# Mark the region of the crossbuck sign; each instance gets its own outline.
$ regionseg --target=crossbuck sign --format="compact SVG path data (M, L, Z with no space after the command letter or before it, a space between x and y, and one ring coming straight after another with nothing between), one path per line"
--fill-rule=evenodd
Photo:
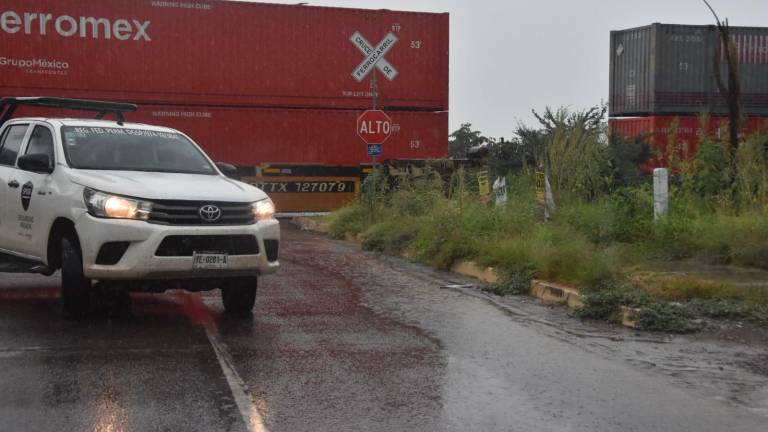
M384 57L387 53L395 44L398 40L396 36L390 32L384 38L375 48L364 38L360 32L356 32L351 36L350 40L365 57L365 58L352 73L353 78L360 83L375 67L390 81L394 80L398 72Z

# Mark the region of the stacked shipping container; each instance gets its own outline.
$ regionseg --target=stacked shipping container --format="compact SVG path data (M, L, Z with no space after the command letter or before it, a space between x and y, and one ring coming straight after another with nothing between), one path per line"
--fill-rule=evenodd
M702 133L713 133L720 129L727 120L723 117L727 112L726 104L719 92L715 77L715 68L720 67L723 78L727 76L717 28L712 26L667 25L657 23L646 27L611 32L610 90L609 105L611 130L626 137L634 137L641 133L651 136L651 144L665 152L673 118L678 117L676 146L689 155L694 155ZM760 120L768 116L768 28L731 27L732 39L737 49L742 92L743 113L747 118L742 126L745 134L755 132L764 122ZM701 113L713 116L712 121L705 127L698 118ZM648 168L659 165L663 161L655 161Z
M319 211L332 209L353 196L359 188L360 166L368 161L365 147L355 133L355 118L371 104L370 81L356 82L351 73L365 57L349 39L359 31L373 47L390 31L399 39L385 59L399 72L392 82L379 76L379 106L392 115L396 132L384 146L382 159L429 159L446 157L448 129L448 15L265 4L232 1L86 0L37 0L33 7L25 0L8 0L0 8L0 96L44 95L125 101L140 104L140 111L129 119L170 126L186 132L218 160L233 163L254 174L250 180L256 183L273 181L267 177L291 176L310 164L318 177L299 180L316 183L345 176L356 188L340 192L306 192L302 198L273 195L282 211ZM279 163L281 169L269 169ZM292 203L281 207L280 201Z

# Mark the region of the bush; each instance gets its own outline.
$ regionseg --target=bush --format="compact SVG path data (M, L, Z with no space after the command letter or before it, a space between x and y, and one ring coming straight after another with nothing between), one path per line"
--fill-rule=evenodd
M507 271L512 272L521 267L533 267L533 261L534 263L531 240L520 236L498 239L488 244L486 255L479 261L484 265L496 267L501 272Z
M365 230L368 223L368 211L364 206L357 204L353 204L342 208L333 213L329 218L329 235L335 239L343 239L347 233L355 235Z
M542 225L535 229L531 244L533 261L538 277L555 281L580 284L588 284L594 281L612 275L615 269L611 268L611 260L608 259L603 251L598 249L583 236L568 227L555 225Z
M584 318L612 321L620 319L619 314L622 306L640 310L635 317L637 328L641 330L652 331L663 331L681 333L686 333L698 330L700 326L694 319L694 314L679 305L664 302L660 302L646 292L627 283L613 279L603 279L585 289L584 306L576 311L577 316Z
M670 259L682 259L694 256L698 250L697 243L700 238L697 233L692 219L686 215L675 212L672 212L654 223L652 232L653 236L652 241L647 243L647 247L655 257Z
M636 288L629 284L612 278L597 281L585 288L583 298L584 306L576 311L576 315L582 318L586 318L600 320L614 320L621 306L636 308L645 307L655 302L653 298L645 292Z
M723 143L715 142L705 137L700 144L694 162L693 185L696 193L702 197L713 197L725 193L729 193L733 177L733 173L729 149Z
M717 319L744 320L764 324L768 324L768 307L764 304L758 304L741 301L729 300L706 300L696 299L686 304L686 308L693 313L710 318Z
M509 266L496 270L499 277L499 281L484 288L484 290L500 296L511 295L525 295L531 292L532 281L534 278L535 272L531 265L516 265L514 266Z
M390 209L394 211L397 215L411 216L415 217L429 213L434 206L442 197L442 184L439 177L432 177L424 179L412 179L405 177L399 181L398 187L394 191L389 199Z
M652 188L647 185L635 188L622 188L613 192L609 199L611 209L613 228L612 226L613 240L621 242L642 242L651 238L654 223L653 210L653 197Z
M635 316L637 328L641 330L650 331L681 333L689 333L697 331L701 329L701 323L695 320L695 316L681 305L672 303L660 302L653 302L640 309L639 313Z
M412 245L417 257L420 261L434 265L439 268L448 268L458 259L476 256L479 252L476 238L468 231L463 226L464 219L462 213L453 201L447 200L440 200L432 210L431 214L420 219L420 227Z
M748 208L756 206L762 207L768 204L768 135L763 135L757 134L747 138L745 142L740 145L736 153L735 163L736 167L736 186L740 203Z
M592 242L598 244L608 244L617 240L617 234L615 230L617 226L615 219L614 207L609 202L600 200L592 203L580 202L576 204L563 206L558 212L555 217L555 221L570 226L585 236Z
M406 221L387 221L371 226L368 230L363 233L363 249L367 250L383 252L391 254L398 254L405 250L409 243L414 239L418 232L418 225Z
M718 216L718 220L710 226L703 238L717 238L718 233L721 242L718 246L719 249L728 249L727 261L735 264L768 269L768 220L763 212L751 212L737 216Z
M695 257L710 263L732 264L768 268L768 220L762 212L749 212L738 215L727 214L720 212L711 212L707 214L683 217L672 215L658 222L654 231L655 235L654 249L660 257L681 258Z

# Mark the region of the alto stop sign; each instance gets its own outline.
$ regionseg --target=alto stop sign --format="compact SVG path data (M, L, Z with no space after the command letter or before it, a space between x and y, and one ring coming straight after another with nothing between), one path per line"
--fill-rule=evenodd
M392 120L384 111L378 110L368 110L361 115L357 121L357 133L366 144L382 144L391 136L392 130Z

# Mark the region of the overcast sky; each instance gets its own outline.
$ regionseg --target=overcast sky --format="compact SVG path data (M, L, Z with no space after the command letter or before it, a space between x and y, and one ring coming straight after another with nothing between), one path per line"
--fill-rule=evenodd
M470 122L488 137L510 137L518 122L534 123L531 109L540 110L547 106L587 107L608 99L609 31L645 25L655 22L685 24L712 24L713 20L702 0L383 0L310 0L309 5L317 5L451 13L450 94L450 127L453 132L461 123ZM732 26L768 26L768 0L710 0L721 18L728 17ZM273 0L272 3L295 4L299 1Z

